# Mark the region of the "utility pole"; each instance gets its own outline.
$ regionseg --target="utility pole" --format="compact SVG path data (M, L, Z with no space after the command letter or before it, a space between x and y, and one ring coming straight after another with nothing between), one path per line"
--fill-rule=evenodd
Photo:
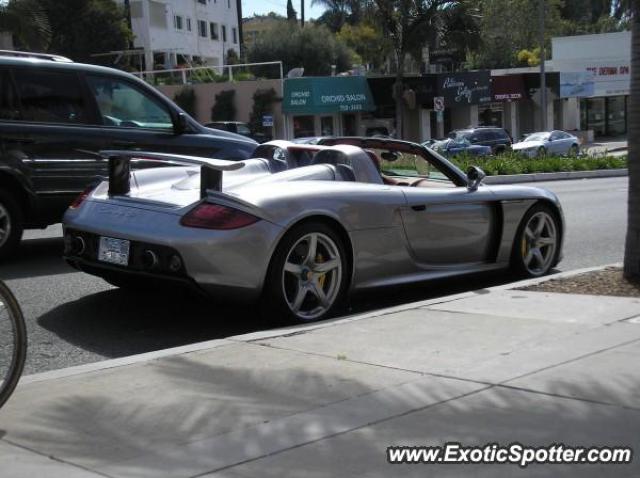
M541 112L541 131L547 131L547 97L546 84L545 61L546 56L545 51L545 17L546 11L545 4L545 0L540 0L540 90Z
M304 0L301 0L301 5L300 9L301 15L301 27L304 27L305 19L305 5Z

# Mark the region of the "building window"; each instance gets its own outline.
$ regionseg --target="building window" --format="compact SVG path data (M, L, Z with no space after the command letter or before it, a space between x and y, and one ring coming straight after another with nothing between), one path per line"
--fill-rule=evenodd
M178 15L174 15L174 26L176 30L182 30L183 28L183 19L182 17Z
M203 20L198 20L198 25L199 35L206 38L207 36L207 22Z
M186 30L190 32L192 31L192 29L191 18L186 18Z
M212 22L211 24L210 22L210 31L211 39L214 40L218 40L219 36L218 35L218 26L217 24Z
M222 41L225 42L227 41L227 37L226 26L224 25L222 25Z
M197 0L198 2L199 3L205 5L206 5L207 1L208 0Z
M232 29L232 35L233 43L235 44L239 43L237 41L237 31L235 27L233 28Z
M231 8L231 0L227 0L228 2L228 8Z

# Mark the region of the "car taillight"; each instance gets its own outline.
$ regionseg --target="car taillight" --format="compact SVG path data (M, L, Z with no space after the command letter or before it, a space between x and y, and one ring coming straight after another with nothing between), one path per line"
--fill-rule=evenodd
M202 228L220 230L228 230L241 228L255 223L261 219L252 215L236 209L220 205L212 204L204 202L197 206L184 216L180 221L181 225L188 227Z
M70 209L74 209L78 208L91 193L96 187L96 185L90 185L81 193L76 197L70 205L69 207Z

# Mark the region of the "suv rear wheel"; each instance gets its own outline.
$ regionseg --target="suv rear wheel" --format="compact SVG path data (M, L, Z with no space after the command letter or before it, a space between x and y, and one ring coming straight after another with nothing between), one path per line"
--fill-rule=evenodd
M19 204L13 199L8 191L4 190L0 190L0 259L3 259L13 252L18 245L22 236L23 230L23 215Z

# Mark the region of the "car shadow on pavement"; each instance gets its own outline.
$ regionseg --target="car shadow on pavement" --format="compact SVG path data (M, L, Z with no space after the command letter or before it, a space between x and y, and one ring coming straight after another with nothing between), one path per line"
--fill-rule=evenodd
M288 360L271 363L271 370L230 361L216 366L193 357L171 357L149 365L147 376L163 376L163 388L146 389L143 377L134 385L121 381L121 394L107 391L119 383L92 378L91 385L67 396L58 386L53 392L57 398L28 410L18 405L18 394L14 413L9 406L10 422L4 421L10 441L53 457L115 476L129 476L133 469L145 476L169 476L192 476L241 463L242 475L270 477L299 476L301 467L307 477L341 476L348 469L348 476L425 476L425 466L439 476L519 476L523 470L514 464L438 465L388 465L385 450L392 445L442 445L446 442L460 442L463 446L520 443L528 447L561 443L571 446L639 446L635 432L640 424L640 412L623 404L640 393L635 377L620 376L604 385L595 378L576 383L569 379L550 381L544 393L492 385L484 386L437 378L405 395L398 393L381 393L374 383L354 377L362 365L345 361L330 373L325 363L324 373L297 366ZM636 465L580 465L537 465L529 471L538 476L632 476ZM364 399L366 410L378 418L359 418L360 412L344 416L345 398ZM157 394L153 400L132 400L129 393L137 388L142 395ZM432 380L428 376L415 381Z
M77 346L108 358L116 358L241 334L267 328L250 306L215 302L187 291L133 292L114 288L84 297L58 306L38 318L38 324L68 342Z
M284 324L262 318L258 303L228 303L220 302L185 291L133 292L115 288L93 294L59 305L37 318L38 324L63 340L85 350L107 358L116 358L280 327ZM339 316L346 316L457 293L484 288L506 283L514 279L508 275L493 273L382 289L357 294L341 312Z
M76 271L64 262L62 258L64 245L63 239L60 236L55 238L49 238L27 239L22 240L17 250L8 258L0 262L0 279L5 280L31 278L40 276L64 274Z

